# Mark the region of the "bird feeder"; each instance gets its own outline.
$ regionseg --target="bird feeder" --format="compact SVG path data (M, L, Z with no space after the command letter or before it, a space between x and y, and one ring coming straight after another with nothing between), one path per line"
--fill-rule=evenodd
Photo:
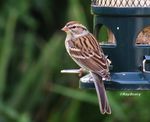
M93 0L91 6L91 11L94 17L93 33L97 39L101 41L99 38L100 31L104 26L107 33L107 38L104 42L100 42L100 46L103 48L104 52L112 62L110 67L111 81L104 81L106 89L111 90L150 90L150 1L148 0ZM80 79L80 88L94 88L94 85L88 74Z
M108 37L109 41L100 43L102 48L103 48L104 52L109 58L112 62L111 77L111 81L105 81L106 89L123 90L143 90L150 89L150 69L149 65L150 59L150 29L149 29L150 23L150 1L148 0L94 0L91 6L91 10L94 17L94 33L98 40L98 35L100 30L103 26L107 27L108 31ZM87 83L88 79L88 76L81 78L80 83L80 87L86 88L95 87L91 82ZM145 33L146 28L149 31ZM109 37L114 37L110 39Z

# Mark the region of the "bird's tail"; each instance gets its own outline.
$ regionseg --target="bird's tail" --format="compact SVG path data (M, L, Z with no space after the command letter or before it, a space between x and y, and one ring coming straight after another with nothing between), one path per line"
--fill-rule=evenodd
M107 113L105 114L111 114L111 109L109 104L108 101L105 89L103 81L100 79L99 78L99 82L97 79L96 81L97 77L94 82L96 91L97 92L98 100L101 114L102 113L103 114Z

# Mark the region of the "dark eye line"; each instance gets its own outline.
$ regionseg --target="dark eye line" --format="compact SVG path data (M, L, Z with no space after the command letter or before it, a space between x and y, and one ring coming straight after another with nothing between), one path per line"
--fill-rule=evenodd
M78 26L73 26L70 28L76 28Z
M79 26L73 26L70 28L82 28ZM83 28L81 29L86 29L84 28Z
M70 29L74 29L78 26L71 26L73 27L69 27Z
M78 28L82 28L83 30L87 30L86 29L80 26L71 26L73 27L69 27L73 29Z

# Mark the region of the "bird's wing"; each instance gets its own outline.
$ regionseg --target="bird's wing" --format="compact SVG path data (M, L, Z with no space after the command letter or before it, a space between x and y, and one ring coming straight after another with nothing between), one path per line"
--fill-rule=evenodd
M85 36L83 37L78 38L80 39L75 40L74 45L75 45L72 49L70 46L70 53L72 58L79 64L85 67L91 71L96 72L102 74L105 72L108 72L108 62L102 51L99 46L98 42L95 39L91 34L88 34L85 38Z

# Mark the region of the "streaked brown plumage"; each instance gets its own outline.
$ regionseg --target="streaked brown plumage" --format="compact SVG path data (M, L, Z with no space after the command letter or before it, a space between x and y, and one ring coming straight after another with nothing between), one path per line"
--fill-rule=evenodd
M109 105L108 102L104 86L102 79L103 78L107 80L110 79L109 72L109 63L103 52L95 38L86 28L86 27L79 23L75 21L71 21L70 23L69 21L66 25L62 30L66 32L67 34L66 41L65 39L65 44L67 51L74 61L81 67L86 69L90 72L92 77L94 78L94 82L98 97L100 108L101 113L103 114L108 113L106 114L111 114L111 110Z

